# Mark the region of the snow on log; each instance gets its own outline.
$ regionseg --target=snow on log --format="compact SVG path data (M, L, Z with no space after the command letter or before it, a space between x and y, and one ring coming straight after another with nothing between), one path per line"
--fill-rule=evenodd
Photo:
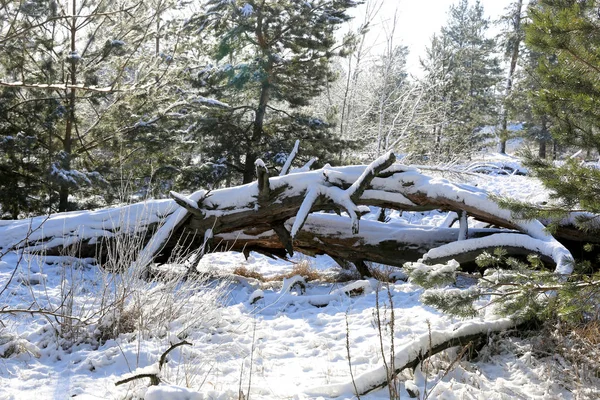
M399 264L393 260L412 259L415 254L422 254L443 245L439 252L456 253L460 245L449 245L450 235L436 241L435 235L444 231L430 232L426 239L418 236L399 238L382 226L358 221L368 205L389 209L421 211L437 209L467 214L475 219L504 228L504 232L514 234L517 230L537 241L522 241L520 248L537 251L552 258L560 274L567 274L571 272L570 252L545 230L544 225L537 220L527 221L514 218L509 210L502 209L481 189L425 175L413 167L393 163L393 154L389 153L367 166L325 167L319 170L271 177L258 164L260 182L206 192L199 191L188 197L172 193L173 200L158 200L112 209L59 214L0 225L0 247L7 250L13 246L31 251L44 251L54 255L62 248L77 243L84 245L80 254L85 257L97 257L97 249L93 245L120 234L145 234L145 246L139 262L166 259L174 248L182 246L192 251L205 245L204 238L206 232L211 229L216 240L231 240L232 232L242 233L248 245L254 243L260 248L286 249L289 255L296 249L325 253L355 262L374 261L394 265ZM479 236L463 231L467 238L459 243L472 251L507 243L490 240L472 242ZM317 220L331 222L320 211L337 212L346 211L347 215L335 220L338 238L337 242L327 233L329 228ZM262 236L267 233L280 239L276 247ZM312 227L302 236L307 221L311 221ZM380 230L393 239L388 240L373 229ZM340 234L340 221L344 221L344 234ZM367 251L357 250L356 246L367 246ZM152 231L160 227L153 236Z
M458 240L460 230L456 228L438 228L431 226L410 225L395 223L384 223L372 220L366 220L361 223L361 228L359 234L352 234L350 218L332 214L319 213L309 215L302 228L294 239L294 250L309 255L326 254L334 258L354 263L364 260L400 267L406 262L419 260L433 247L438 247ZM277 255L283 246L273 230L260 232L250 229L217 234L214 239L219 248L241 251L247 249L265 254ZM469 238L478 238L503 232L499 229L469 229ZM296 219L292 218L285 223L284 229L289 229ZM527 235L515 233L526 239Z
M394 358L395 371L394 376L407 368L415 368L422 360L449 348L459 346L463 346L486 337L491 333L504 331L518 325L515 321L508 318L504 318L495 320L481 321L474 320L459 324L444 330L435 330L421 335L414 340L397 348ZM314 396L335 397L346 396L354 394L363 395L386 386L388 382L388 372L383 364L379 367L355 377L354 381L311 388L302 392L303 395Z
M443 263L449 260L454 259L460 262L473 259L473 252L479 254L484 250L493 251L493 249L500 247L507 249L512 249L511 254L518 253L517 249L523 250L520 254L526 255L532 253L536 253L555 261L557 265L556 272L560 274L570 274L572 270L572 266L568 263L560 264L557 262L567 259L571 256L567 249L555 241L542 240L520 234L504 233L498 233L482 238L463 240L456 242L446 244L428 251L423 257L424 261L430 263Z
M145 266L151 263L154 257L167 242L170 236L188 215L187 209L179 209L168 217L152 237L139 254L135 262L141 266ZM182 202L188 205L191 205L201 203L206 197L208 193L204 190L199 190L191 195L187 198L179 197ZM172 196L175 192L171 192Z
M544 243L543 248L543 254L551 254L556 266L555 271L560 274L571 274L573 267L573 259L571 253L547 231L544 225L539 220L525 220L514 218L510 210L503 209L494 201L490 199L487 192L469 185L454 184L444 179L428 177L415 171L411 171L404 174L398 175L400 185L407 190L403 194L410 200L417 204L437 204L442 207L446 207L455 211L459 210L474 216L480 220L516 229ZM461 241L461 245L467 246L468 241Z
M55 214L13 221L0 226L0 248L3 252L9 249L25 249L29 252L37 252L44 251L51 255L65 247L84 242L91 246L100 245L101 239L112 238L121 234L137 234L150 230L174 213L181 211L172 200L152 200L126 206L104 209L96 211L78 211Z
M295 217L291 230L294 241L298 240L299 234L310 213L325 210L347 209L350 216L357 209L351 206L348 197L356 191L348 191L370 167L363 166L329 168L298 174L270 178L272 194L267 204L256 210L256 183L234 188L215 191L205 206L206 218L202 220L192 216L187 228L201 230L217 224L216 234L243 230L247 234L258 235L270 230L274 222L281 223ZM501 209L488 195L486 191L468 185L454 184L444 179L424 175L414 168L396 164L373 177L363 193L353 204L385 207L389 209L414 210L442 209L459 213L465 212L476 219L512 230L517 230L544 243L543 254L550 255L557 266L557 272L566 274L570 273L570 252L548 233L538 220L527 221L514 218L509 210ZM231 191L240 191L239 196L230 195ZM462 242L468 247L469 239ZM220 217L216 222L212 215ZM349 230L358 225L352 223ZM348 219L354 223L358 218ZM430 243L430 249L435 247L434 243Z

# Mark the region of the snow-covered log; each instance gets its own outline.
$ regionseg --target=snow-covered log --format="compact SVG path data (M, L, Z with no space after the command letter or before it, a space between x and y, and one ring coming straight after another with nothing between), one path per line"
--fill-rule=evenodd
M318 213L309 215L301 230L294 238L293 244L296 251L310 255L327 254L333 258L348 261L355 264L365 260L400 267L406 262L416 261L424 256L432 247L437 248L458 241L460 234L460 228L438 228L430 226L391 224L370 220L361 222L359 234L352 234L350 218L333 214ZM212 239L215 249L237 250L245 252L254 251L268 255L285 256L285 246L274 230L257 233L253 226L243 230L218 234ZM470 239L481 238L503 232L499 229L471 229L468 234ZM284 225L285 231L289 230L296 219L291 217ZM529 236L519 233L512 233L525 239ZM465 261L472 261L475 256Z
M97 211L57 214L46 218L18 221L0 226L0 248L4 250L15 247L31 251L60 252L64 247L79 244L78 254L87 257L97 256L98 246L121 235L141 235L145 246L137 262L145 264L154 259L166 259L174 248L194 249L206 247L205 233L211 231L213 238L208 245L215 248L221 240L233 247L272 249L274 254L283 255L282 248L290 255L294 250L330 254L336 258L355 262L374 261L394 265L426 255L432 260L468 255L472 260L480 250L498 246L508 246L522 252L534 252L544 255L556 265L557 273L568 274L571 270L571 253L548 232L538 220L527 221L514 218L508 210L502 209L481 189L425 175L415 168L395 163L393 153L387 153L368 166L327 167L317 170L271 177L262 163L257 161L258 182L208 192L201 190L189 196L172 193L173 200L150 201L125 207ZM368 205L390 209L420 211L436 209L455 212L462 217L461 229L413 227L361 221L361 216L370 211ZM479 231L466 228L466 215L502 229ZM343 214L337 217L321 211Z
M358 223L362 206L376 206L400 210L424 210L439 209L453 211L507 229L507 233L521 232L535 240L520 240L511 242L518 251L536 252L546 256L554 262L557 272L568 275L571 271L571 254L566 248L547 232L543 224L536 220L527 221L514 218L509 210L502 209L489 197L487 192L472 186L452 183L444 179L424 175L414 168L398 164L392 165L393 155L389 153L369 166L358 166L330 168L290 175L269 178L270 193L268 199L261 196L258 183L213 192L211 197L204 201L202 219L193 214L183 228L191 236L212 227L215 235L230 242L235 239L235 231L239 240L252 240L260 244L261 235L269 235L275 225L281 232L289 230L294 242L294 247L301 251L302 245L300 234L310 214L325 218L317 211L346 211L350 217L345 219L350 223L349 235L361 235ZM463 226L464 239L457 244L447 244L439 251L457 255L463 249L467 249L474 258L479 239L467 235ZM435 241L436 233L432 231L429 242L416 243L414 248L436 249L441 243ZM379 242L379 255L384 251L380 235L365 235L365 242ZM363 259L396 265L389 255L377 258L372 256ZM170 249L182 235L174 235L172 240L165 245ZM396 247L395 258L403 258L397 255L408 250ZM488 249L491 241L481 242L482 249ZM345 253L351 253L357 246L353 246Z

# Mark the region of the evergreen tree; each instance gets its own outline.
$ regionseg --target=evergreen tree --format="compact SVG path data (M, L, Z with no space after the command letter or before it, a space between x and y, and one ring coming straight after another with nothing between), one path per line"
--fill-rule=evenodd
M216 163L241 176L244 183L250 182L254 176L256 159L260 157L277 163L286 160L281 155L290 150L296 138L301 140L303 152L312 156L335 154L335 138L323 116L317 117L304 112L309 100L318 95L333 78L330 59L335 55L343 54L350 39L346 39L342 45L336 45L335 29L350 18L347 11L361 2L350 0L321 0L302 2L289 0L273 1L262 0L232 1L209 0L206 5L203 14L190 20L189 29L202 31L202 44L209 47L209 56L212 64L196 73L194 83L206 96L227 103L227 107L207 109L205 117L197 122L203 141L203 153Z
M526 26L526 39L528 44L543 54L538 61L537 74L540 84L533 93L538 113L552 117L552 131L554 138L561 142L597 154L600 149L600 114L598 106L600 102L600 24L598 18L598 1L552 0L541 0L528 11L532 22ZM600 170L587 166L572 158L558 168L542 160L531 159L530 165L549 188L553 190L553 197L559 201L566 210L581 208L596 213L600 212Z
M499 153L504 154L506 151L506 144L508 137L508 124L509 104L512 93L515 74L521 51L521 45L524 38L524 32L522 22L523 0L518 0L509 5L507 14L500 19L507 22L508 28L502 35L505 52L504 57L509 60L509 64L501 116L498 148Z
M425 135L429 140L420 140L417 136L413 141L417 145L416 152L423 155L431 162L448 161L469 155L481 141L480 129L487 125L494 125L497 120L497 103L496 86L500 80L499 60L495 55L495 40L486 37L489 21L483 16L483 8L479 2L470 7L468 0L461 0L457 5L451 6L447 25L443 27L441 33L433 37L432 42L422 63L425 73L426 86L430 88L429 106L435 118L431 125L423 127L418 136ZM419 146L418 142L433 143L433 147L430 151L424 146Z
M600 84L599 80L600 60L598 49L600 45L600 27L597 16L598 1L552 0L541 0L529 12L531 21L526 30L528 44L546 55L539 60L538 73L543 89L538 90L536 94L538 98L537 106L553 117L558 125L554 131L558 139L566 139L572 144L587 148L600 149L600 137L597 133L600 125L600 114L597 110L597 105L600 98Z
M0 85L3 91L0 109L0 133L6 137L17 137L16 132L31 139L36 154L28 165L33 174L45 173L44 195L32 192L31 196L46 199L42 202L63 211L73 208L70 196L76 188L78 195L98 193L98 185L107 185L111 174L127 156L111 150L132 147L131 154L148 155L149 145L138 146L144 139L155 142L155 148L159 148L159 137L152 132L154 125L148 121L160 106L160 101L173 101L173 97L160 92L162 79L171 67L169 57L160 52L166 24L160 17L174 4L166 0L160 0L144 3L136 2L70 1L67 6L53 1L40 1L23 3L12 2L0 10L3 36L0 40ZM3 177L2 182L9 182L9 177ZM25 187L22 179L18 185Z

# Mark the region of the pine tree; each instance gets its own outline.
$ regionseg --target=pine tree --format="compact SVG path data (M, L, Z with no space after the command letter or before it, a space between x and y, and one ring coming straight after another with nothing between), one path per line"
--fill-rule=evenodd
M15 137L14 132L22 132L36 143L34 161L30 166L34 174L44 173L45 204L61 211L74 208L69 196L76 190L79 195L97 193L99 185L109 185L102 175L109 179L115 169L122 173L122 165L114 166L128 157L110 151L111 146L122 149L145 138L155 142L155 148L159 149L158 138L150 132L156 126L146 121L161 107L159 101L173 102L173 97L160 93L162 79L170 68L169 57L160 52L166 24L160 17L174 4L166 0L147 2L113 2L73 0L66 5L51 1L41 1L19 4L13 2L0 10L3 36L0 40L0 83L5 101L0 108L0 115L2 134ZM139 144L130 153L141 153ZM40 193L31 193L35 197L41 197Z
M451 6L448 22L439 35L434 36L426 57L422 62L425 73L426 86L430 88L429 106L435 114L435 120L420 133L429 137L428 145L433 142L433 147L430 151L422 146L416 153L421 153L431 162L448 161L469 155L481 141L480 129L487 125L494 125L497 118L497 103L496 86L500 80L499 60L495 55L495 40L486 37L489 22L483 16L483 8L479 2L470 7L468 0L461 0L457 5ZM420 142L417 137L414 142Z
M552 132L555 139L562 143L595 153L600 152L600 114L598 106L600 102L600 26L598 19L598 1L552 0L541 0L528 11L532 22L526 26L526 37L527 43L542 54L538 61L537 74L540 84L534 91L535 106L540 114L549 116L552 121ZM579 162L575 159L570 159L563 165L558 168L542 160L531 159L530 165L549 188L553 190L553 197L567 210L582 208L595 213L600 212L600 171Z
M519 0L512 2L508 8L508 14L501 18L507 22L508 28L502 36L504 38L505 58L509 60L509 66L508 70L500 123L500 130L498 148L498 152L502 154L506 153L506 144L508 137L508 125L509 103L512 93L515 74L521 51L521 47L524 37L524 33L522 23L523 0Z
M600 149L600 136L596 133L600 123L600 114L597 110L597 105L600 98L600 58L597 53L600 46L600 25L597 18L598 1L552 0L540 0L536 6L531 8L529 14L532 21L527 27L527 44L546 55L539 62L538 75L542 82L542 88L536 92L538 99L537 106L555 119L558 127L553 131L558 139L567 140L572 144L587 148Z
M203 153L209 155L215 161L241 176L245 184L254 178L255 162L259 157L277 161L281 154L291 149L295 140L301 139L303 153L318 156L335 151L335 139L325 120L303 112L311 99L318 95L334 77L330 60L333 56L344 52L349 40L340 45L336 43L335 29L351 18L346 12L361 2L350 0L319 0L308 2L288 0L275 1L257 0L244 1L238 0L227 1L211 0L206 3L204 13L191 20L188 28L202 31L202 44L209 47L209 56L212 64L196 73L195 85L203 90L206 97L215 98L231 106L218 109L208 109L206 117L199 121L198 128L202 133L204 146Z

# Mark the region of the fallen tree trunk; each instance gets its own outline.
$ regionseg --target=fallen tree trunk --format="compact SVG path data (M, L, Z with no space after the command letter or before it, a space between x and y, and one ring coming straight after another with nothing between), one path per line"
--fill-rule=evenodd
M181 229L193 238L191 247L200 246L206 231L216 234L243 231L247 227L252 227L250 236L258 238L266 232L274 231L283 246L291 254L295 241L301 243L299 234L311 212L330 210L347 213L353 236L358 233L360 214L367 211L364 206L373 206L401 210L420 210L441 209L469 215L477 219L512 231L517 230L535 239L535 247L528 241L524 241L517 247L534 252L539 252L553 260L559 273L568 275L572 270L570 252L545 230L544 226L538 220L526 221L513 218L509 210L502 209L488 196L487 192L471 186L453 184L443 179L429 177L412 168L401 165L392 165L394 158L390 152L377 160L369 166L330 168L293 175L268 178L258 165L258 183L213 192L200 203L194 203L179 195L172 194L177 203L189 211L189 220L180 221ZM458 245L445 247L447 253L455 253L473 239L467 238ZM181 235L175 235L164 244L167 249L175 246ZM379 262L395 264L389 257ZM286 221L294 218L290 228L285 227ZM429 245L429 249L435 249L437 244L433 240Z
M373 261L396 266L427 254L433 262L448 256L474 258L478 251L494 246L495 235L520 233L520 237L530 236L531 240L513 240L515 252L530 251L540 253L555 264L557 272L568 275L571 271L571 254L537 220L527 221L514 218L508 210L502 209L483 190L467 185L454 184L444 179L430 177L413 168L394 163L394 156L390 152L368 166L332 167L270 178L262 162L257 163L258 182L209 192L199 191L188 197L172 193L174 201L166 200L152 201L119 208L88 212L65 213L0 226L0 247L5 250L11 248L56 254L73 245L78 245L77 254L82 257L96 257L105 252L110 243L124 237L137 236L144 249L140 252L137 262L144 265L156 260L166 260L175 249L184 249L183 253L203 247L208 241L214 249L219 243L233 249L256 249L279 256L299 251L311 254L329 254L335 258L355 262ZM440 210L456 212L460 217L461 228L457 230L439 227L428 228L361 221L361 216L369 212L372 206L409 211ZM499 228L495 230L475 231L466 227L467 215ZM343 213L343 216L331 216L320 211ZM481 243L483 235L489 238Z
M348 218L332 214L313 214L308 217L302 229L294 239L294 250L311 256L325 254L333 258L352 262L369 261L400 267L406 262L419 260L433 248L456 242L460 234L460 228L438 228L430 226L388 224L370 220L361 222L360 233L351 234L351 223ZM212 238L213 250L231 250L245 252L254 251L269 255L285 256L286 250L277 233L272 230L256 233L252 227L244 230L217 234ZM469 229L469 239L481 238L506 231L499 229ZM290 229L296 219L292 218L284 224L285 229ZM524 238L529 236L516 233ZM545 258L549 262L553 261L549 258Z

